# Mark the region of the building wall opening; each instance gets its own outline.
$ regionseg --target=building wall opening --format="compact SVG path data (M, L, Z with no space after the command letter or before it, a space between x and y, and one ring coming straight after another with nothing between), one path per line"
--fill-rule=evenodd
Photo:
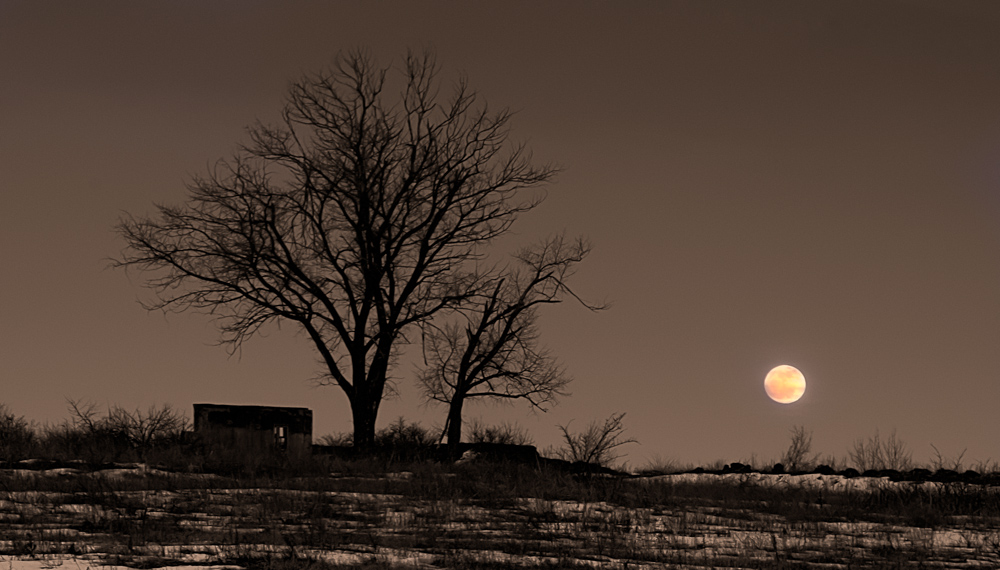
M274 429L275 444L278 449L283 451L287 449L288 438L287 437L287 426L281 425L276 425Z

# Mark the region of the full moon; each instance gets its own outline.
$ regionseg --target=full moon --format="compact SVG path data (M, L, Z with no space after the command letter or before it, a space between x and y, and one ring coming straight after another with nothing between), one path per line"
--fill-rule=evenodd
M769 371L764 380L765 391L772 400L784 404L793 403L801 398L806 388L806 382L803 374L797 368L787 365L780 365Z

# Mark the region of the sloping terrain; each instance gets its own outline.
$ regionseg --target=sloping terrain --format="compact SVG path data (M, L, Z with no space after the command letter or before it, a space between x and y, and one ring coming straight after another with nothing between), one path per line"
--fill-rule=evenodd
M1000 500L995 487L960 484L890 482L886 479L848 479L835 475L670 475L646 478L578 478L527 469L450 470L438 468L380 475L241 480L209 475L171 474L136 466L90 472L67 469L0 471L0 568L175 567L179 565L236 568L663 568L1000 568Z

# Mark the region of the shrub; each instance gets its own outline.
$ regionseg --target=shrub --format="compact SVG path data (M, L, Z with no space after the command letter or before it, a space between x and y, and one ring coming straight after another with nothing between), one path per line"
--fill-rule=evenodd
M428 456L437 442L437 437L428 430L416 423L407 423L403 417L399 417L396 422L377 432L374 442L373 450L376 454L384 456L390 461L409 461Z
M470 443L483 443L509 445L534 445L533 439L527 431L516 423L512 423L504 422L498 425L488 426L477 419L471 423L469 431L470 432L469 439Z
M932 444L930 445L934 449L935 455L931 462L931 466L934 471L938 471L946 469L952 470L958 472L964 471L963 464L963 459L967 450L966 448L954 458L949 458L944 456L937 447Z
M594 420L580 433L569 433L568 426L558 426L562 433L564 440L564 446L558 453L561 459L573 462L580 462L607 467L619 458L620 454L616 452L617 448L629 443L636 443L635 439L624 437L623 417L627 414L623 413L613 414L600 425Z
M648 459L644 467L640 469L637 473L644 476L651 476L667 474L683 473L691 470L694 466L687 464L682 464L673 458L669 458L659 455L654 455Z
M345 432L339 432L341 433L326 434L317 439L317 444L319 445L331 447L349 447L353 445L353 435Z
M32 452L36 437L35 432L27 421L22 417L16 416L10 412L5 404L0 404L0 461L14 462L29 458Z
M881 439L877 429L875 434L867 439L858 439L848 453L851 459L859 471L880 470L889 470L906 471L912 467L912 454L903 441L897 438L894 429L886 440Z
M47 458L59 460L82 460L92 464L103 464L122 461L146 461L151 452L179 444L188 423L183 414L166 405L160 407L152 406L146 411L138 410L130 411L118 405L110 406L103 415L95 404L69 399L68 406L71 418L63 423L45 427L42 436L43 444L39 446Z

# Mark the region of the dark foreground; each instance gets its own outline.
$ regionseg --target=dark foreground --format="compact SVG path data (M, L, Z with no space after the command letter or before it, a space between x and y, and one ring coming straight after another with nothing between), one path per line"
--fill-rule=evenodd
M846 478L836 475L689 474L654 477L584 476L526 466L485 464L453 465L413 464L400 473L348 468L333 476L242 478L202 474L173 474L133 465L94 471L79 469L0 469L0 568L175 567L179 565L257 568L673 568L1000 568L1000 493L995 486L960 483L890 481L886 478Z

